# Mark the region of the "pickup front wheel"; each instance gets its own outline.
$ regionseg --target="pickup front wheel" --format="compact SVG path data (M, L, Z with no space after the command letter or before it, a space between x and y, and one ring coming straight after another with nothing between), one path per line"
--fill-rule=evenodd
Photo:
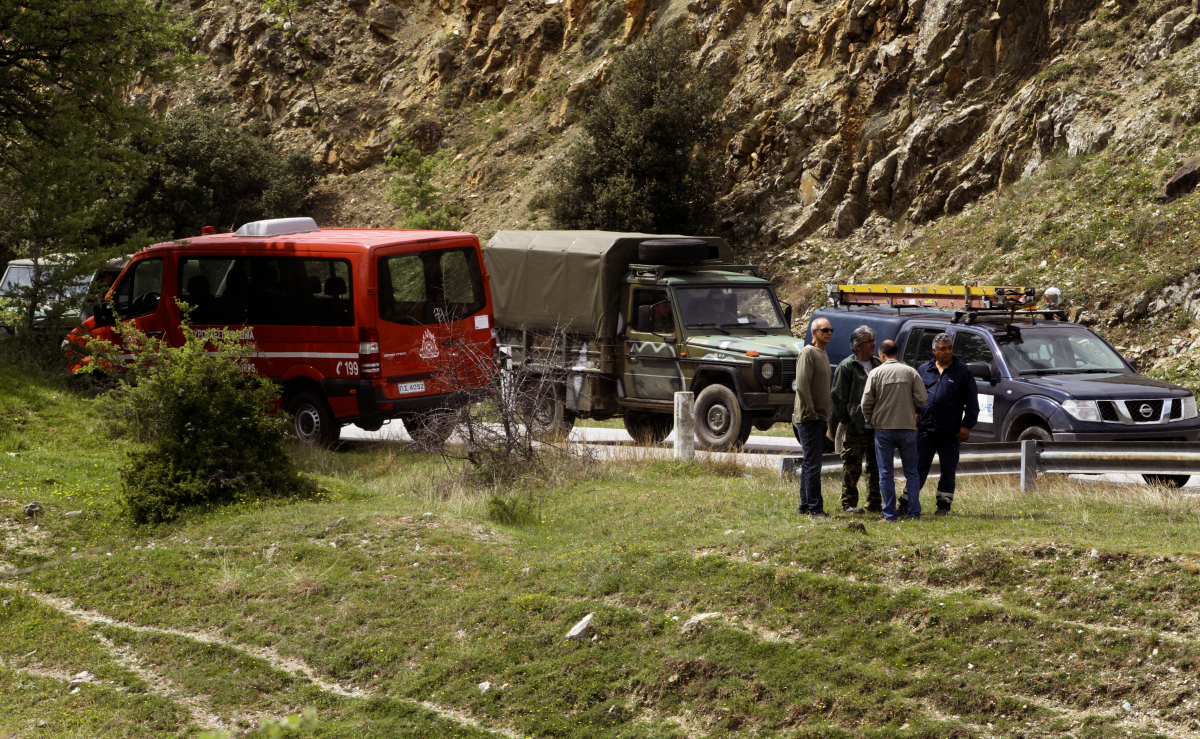
M695 404L696 424L696 436L702 446L713 451L734 451L741 448L749 437L753 422L743 411L733 390L723 385L710 385L699 394Z

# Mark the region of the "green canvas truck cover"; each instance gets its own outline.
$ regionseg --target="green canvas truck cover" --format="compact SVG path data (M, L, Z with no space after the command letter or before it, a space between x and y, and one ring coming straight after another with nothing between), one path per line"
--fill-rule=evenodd
M630 264L637 264L637 245L645 240L660 238L679 238L675 236L593 231L500 231L488 242L483 252L490 281L496 325L503 328L548 331L559 329L608 338L616 334L622 280ZM715 237L698 237L709 243L723 262L732 261L732 254L722 238Z

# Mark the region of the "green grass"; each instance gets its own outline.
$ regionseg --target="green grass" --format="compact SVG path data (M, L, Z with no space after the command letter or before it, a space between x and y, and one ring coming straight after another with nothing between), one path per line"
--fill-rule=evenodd
M6 533L0 568L48 562L79 548L102 547L98 555L36 572L0 588L0 731L24 735L45 719L56 736L165 736L196 732L207 715L230 729L315 706L321 736L484 736L496 731L543 737L821 736L906 737L1044 736L1115 737L1187 733L1200 716L1192 678L1200 661L1194 612L1200 601L1200 502L1163 491L1046 479L1036 495L1020 496L1011 478L963 481L952 517L887 526L867 520L865 534L845 529L846 516L820 522L798 519L796 486L736 465L624 459L564 466L523 489L538 513L511 527L488 519L488 492L472 490L449 462L381 445L297 454L331 492L326 501L239 506L199 513L173 524L135 529L117 516L115 471L125 447L109 439L93 444L103 403L78 398L52 383L21 377L37 406L19 433L33 439L19 457L0 456ZM564 642L571 625L594 612L593 639ZM23 522L19 506L36 497L47 510L38 522ZM70 678L84 669L96 677L72 695ZM692 615L721 613L685 631ZM837 480L830 479L825 499L837 501ZM67 615L64 600L85 614Z

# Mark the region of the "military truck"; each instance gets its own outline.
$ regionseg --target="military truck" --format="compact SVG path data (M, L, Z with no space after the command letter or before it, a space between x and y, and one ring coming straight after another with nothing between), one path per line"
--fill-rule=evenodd
M511 376L551 385L532 415L543 435L567 434L577 419L622 419L630 435L640 443L660 443L673 427L673 394L684 389L695 392L696 438L705 449L728 450L743 446L753 426L763 430L792 416L796 360L803 343L790 333L792 306L781 303L757 266L735 264L728 246L719 238L697 238L591 231L500 231L483 249L494 301L497 347Z

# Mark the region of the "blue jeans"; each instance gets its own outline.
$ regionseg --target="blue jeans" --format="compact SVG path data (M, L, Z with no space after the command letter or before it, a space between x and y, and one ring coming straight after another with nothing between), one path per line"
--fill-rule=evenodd
M801 471L801 501L799 507L799 514L808 514L823 513L823 500L821 490L821 460L824 450L824 441L828 424L823 420L814 420L795 424L802 448L803 455Z
M906 485L906 495L908 499L908 514L910 518L920 517L921 509L919 499L920 483L917 466L918 460L915 430L895 429L876 429L875 434L876 451L884 516L887 520L897 520L894 469L894 454L898 449L901 459Z
M940 475L937 487L936 498L939 504L948 509L952 503L955 491L956 471L960 456L960 444L957 431L950 433L940 433L935 431L919 430L917 438L919 480L922 488L927 479L936 453L940 462Z

